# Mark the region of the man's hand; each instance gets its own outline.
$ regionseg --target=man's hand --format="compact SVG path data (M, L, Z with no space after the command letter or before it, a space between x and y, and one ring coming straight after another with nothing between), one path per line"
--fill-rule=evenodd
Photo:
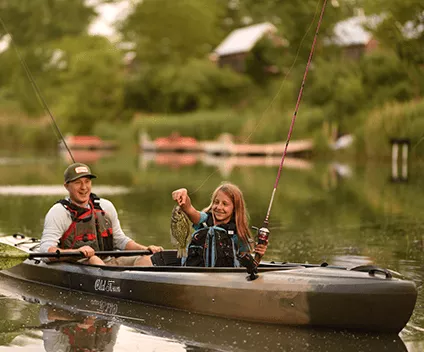
M89 258L95 255L95 252L93 248L89 246L85 246L78 248L78 252L79 251L87 258Z
M151 245L146 248L151 251L153 253L155 253L160 252L164 250L163 247L159 246Z

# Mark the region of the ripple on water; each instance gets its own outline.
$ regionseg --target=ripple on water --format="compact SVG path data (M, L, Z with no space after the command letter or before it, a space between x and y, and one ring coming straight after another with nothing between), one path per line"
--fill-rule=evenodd
M67 194L66 189L61 185L5 185L0 187L0 195L15 195L22 196L59 195L63 195ZM129 192L129 189L127 187L119 186L97 185L93 187L93 192L105 195L124 194Z

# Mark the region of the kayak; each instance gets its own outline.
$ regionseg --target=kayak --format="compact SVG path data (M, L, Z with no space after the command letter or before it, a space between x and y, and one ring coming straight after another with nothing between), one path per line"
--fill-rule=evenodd
M48 328L58 330L64 325L77 326L88 317L105 326L120 325L120 332L126 327L143 334L157 337L182 343L187 351L276 351L285 351L308 352L316 351L339 352L342 345L343 352L374 351L407 352L406 346L398 335L390 334L376 334L334 331L327 329L300 329L295 327L228 320L224 318L195 314L185 311L146 305L141 303L67 290L55 287L26 282L3 276L0 280L0 295L4 307L8 305L7 299L13 300L13 318L6 314L8 332L13 327L26 328L22 322L22 317L33 326L50 311L55 320L48 323ZM128 338L132 335L122 335L117 338L118 342ZM39 329L45 329L45 321L41 319ZM4 312L0 306L0 314ZM28 303L36 305L29 307ZM73 323L69 323L71 316Z
M249 280L245 268L212 268L169 266L137 267L95 266L66 262L47 263L36 259L27 259L22 263L0 272L1 274L21 280L148 304L214 316L261 323L301 326L310 326L394 333L400 332L411 317L416 302L417 292L415 284L411 281L393 277L391 271L370 266L350 269L328 265L263 262L258 269L259 277L255 280ZM8 236L1 241L11 244L27 251L36 250L37 240L19 237ZM166 251L171 254L177 251Z

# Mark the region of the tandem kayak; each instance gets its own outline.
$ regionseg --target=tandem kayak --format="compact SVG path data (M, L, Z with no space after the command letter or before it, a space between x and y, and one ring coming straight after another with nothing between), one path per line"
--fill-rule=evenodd
M256 280L250 281L244 268L210 268L167 266L142 267L93 266L65 262L47 263L38 260L28 259L22 263L0 272L1 274L21 280L148 304L208 315L261 323L303 326L328 327L334 328L393 333L401 332L412 314L418 296L414 282L393 277L390 271L370 266L349 269L324 265L264 262L259 267L259 276ZM36 248L36 240L10 237L5 238L7 243L15 242L15 246L23 248L28 251ZM170 254L177 251L166 251Z
M109 326L119 325L120 334L117 338L117 344L136 336L120 333L130 328L133 335L135 331L148 336L152 336L182 344L187 351L223 351L239 352L256 351L339 352L342 345L343 352L373 352L377 351L408 352L406 347L399 335L391 334L375 334L351 332L342 332L326 329L301 328L230 320L224 318L195 314L180 310L151 306L141 303L78 292L55 287L26 282L3 276L0 280L0 296L3 304L0 308L0 314L6 318L6 331L10 333L17 328L23 331L19 335L21 349L26 347L22 342L22 336L25 332L25 323L31 322L30 331L40 322L39 328L45 334L45 328L60 330L62 326L77 326L84 323L86 318L95 319L98 325ZM50 312L51 319L46 328L44 318ZM13 307L14 315L6 314L8 307ZM132 344L137 343L139 347L139 339L133 339ZM174 350L175 349L157 348L157 350ZM46 335L42 340L48 340L50 335ZM95 337L96 331L90 331ZM28 303L34 304L28 307ZM12 300L13 304L7 303Z

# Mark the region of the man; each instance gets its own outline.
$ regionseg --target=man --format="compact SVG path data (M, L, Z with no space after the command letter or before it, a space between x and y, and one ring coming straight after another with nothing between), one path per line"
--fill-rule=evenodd
M59 201L51 207L45 218L40 248L41 252L63 252L79 250L86 258L83 262L87 264L105 265L105 260L107 265L142 266L152 266L151 256L135 256L102 259L95 255L95 251L120 249L121 250L150 250L153 254L164 250L161 246L146 246L139 244L126 236L121 228L116 209L109 200L98 197L91 193L92 179L96 177L87 165L80 163L74 163L67 168L64 173L64 185L70 196Z

